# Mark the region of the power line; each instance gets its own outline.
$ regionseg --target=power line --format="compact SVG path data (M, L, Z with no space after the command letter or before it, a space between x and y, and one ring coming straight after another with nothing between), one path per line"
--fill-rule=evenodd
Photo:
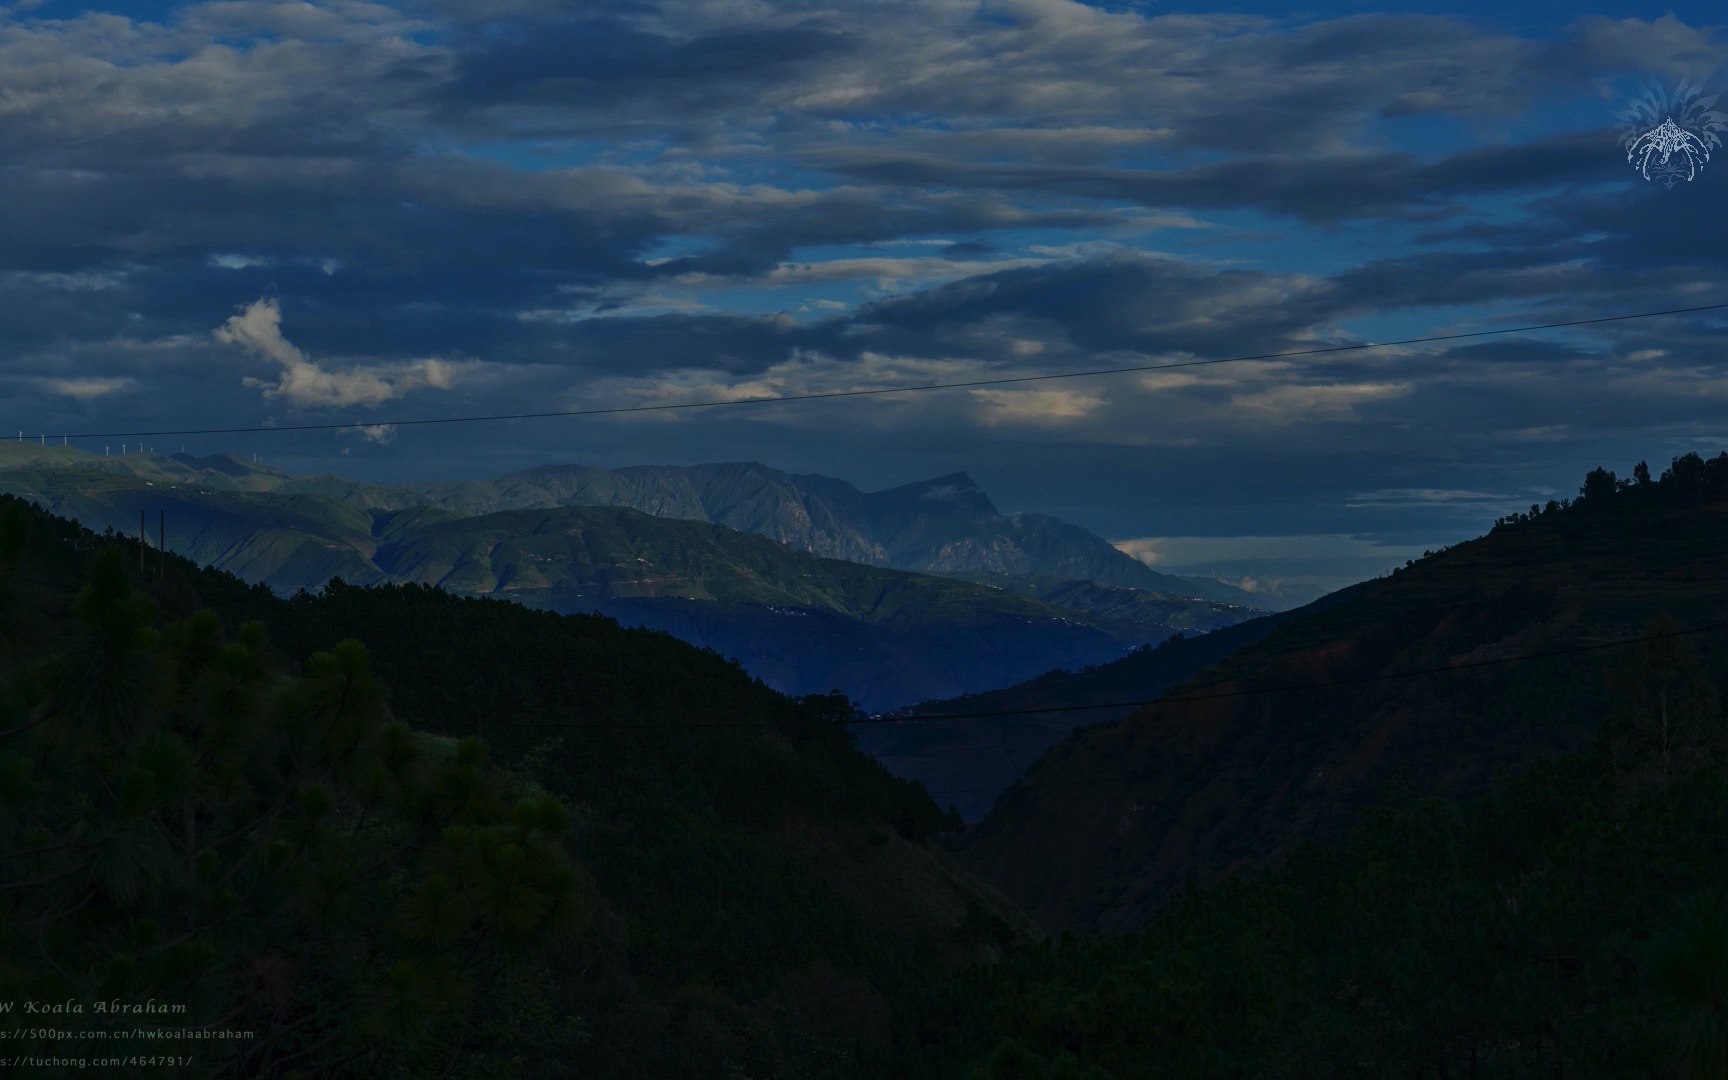
M845 722L844 726L875 723L907 723L988 718L1006 716L1215 701L1384 682L1569 655L1727 629L1728 622L1716 622L1697 627L1575 647L1356 678L1216 693L1196 691L1181 695L1114 703L1043 707L956 714L933 714L870 718ZM578 724L495 724L489 726L518 729L588 730L686 730L774 728L775 724L755 722L680 725Z
M342 423L63 434L62 438L106 438L144 436L291 432L317 430L338 430L385 426L404 426L622 414L896 394L932 390L979 387L1127 373L1150 372L1227 363L1306 356L1571 327L1728 308L1728 303L1685 308L1402 340L1173 363L920 385L757 398L722 399L711 401L595 409Z

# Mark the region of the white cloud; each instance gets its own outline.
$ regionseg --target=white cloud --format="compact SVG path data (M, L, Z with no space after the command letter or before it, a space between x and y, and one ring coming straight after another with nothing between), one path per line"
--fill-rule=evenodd
M1061 424L1085 418L1104 403L1104 398L1100 393L1060 389L1015 389L1009 390L980 389L969 391L973 398L986 404L987 408L978 417L985 426L1016 423L1046 426Z
M261 388L266 399L282 398L292 405L377 405L421 388L448 389L472 361L460 364L429 358L406 362L374 365L338 372L324 370L281 334L279 305L273 297L253 302L212 332L217 341L238 346L283 368L281 377L274 384L250 376L242 380L245 386Z
M515 313L515 317L521 322L552 322L573 323L592 318L615 318L655 314L708 312L715 310L713 306L697 299L653 293L624 300L615 300L602 311L600 303L591 303L578 307L525 309Z
M264 256L252 256L236 254L213 254L207 258L208 265L217 268L235 270L246 269L259 266L269 266L274 264L275 260Z
M1542 426L1507 430L1495 433L1499 437L1520 442L1555 442L1564 441L1572 437L1572 428L1568 425L1548 425Z
M1427 488L1394 488L1368 492L1346 499L1345 506L1477 505L1498 506L1519 500L1522 496L1515 494L1481 492L1477 491Z
M1023 258L988 260L962 260L926 255L922 257L865 257L839 258L816 262L785 262L761 276L717 275L700 272L682 274L672 279L675 284L686 287L713 285L732 287L781 287L864 281L883 289L897 289L908 286L924 286L975 275L1048 264L1049 258Z
M1202 536L1146 537L1111 541L1119 550L1164 573L1212 578L1273 599L1298 594L1314 595L1376 576L1421 555L1425 549L1444 546L1457 538L1417 544L1391 544L1360 534L1306 534L1283 536Z
M1138 538L1112 541L1113 547L1149 566L1156 566L1166 561L1168 557L1159 549L1164 538Z
M123 377L73 377L69 378L42 378L37 380L38 384L50 392L83 400L95 399L121 391L132 384L132 379Z
M1196 385L1205 381L1198 375L1189 373L1177 372L1161 373L1155 372L1142 375L1136 380L1143 389L1154 392Z
M53 290L72 292L100 291L118 286L124 282L124 275L112 272L85 271L74 273L44 272L37 273L25 272L14 272L7 275L7 285L34 285Z
M1406 384L1380 383L1359 383L1355 384L1285 385L1254 393L1232 395L1232 404L1240 408L1258 410L1260 414L1253 419L1257 422L1293 422L1300 419L1356 419L1355 407L1363 402L1402 396L1411 388Z
M1110 541L1117 549L1146 564L1168 570L1173 567L1193 567L1251 559L1286 561L1371 556L1404 558L1407 551L1416 550L1403 545L1388 546L1373 537L1354 534L1299 534L1280 536L1254 535L1224 536L1173 536L1120 539Z
M866 351L856 360L838 359L815 350L795 349L793 355L753 377L737 378L712 370L683 369L642 377L610 377L592 381L580 400L571 399L566 408L612 408L680 404L721 400L776 398L961 381L979 377L990 370L976 360L895 356ZM833 423L833 415L793 409L751 410L750 418L785 423ZM903 410L938 407L933 395L887 394L860 399L894 403ZM692 415L698 410L665 410L635 414L645 418L672 419Z

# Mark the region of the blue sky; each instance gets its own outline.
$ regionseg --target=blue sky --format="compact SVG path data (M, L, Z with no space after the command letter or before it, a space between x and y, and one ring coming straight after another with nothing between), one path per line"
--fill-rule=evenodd
M812 393L1259 354L1724 302L1724 153L1670 188L1628 166L1613 113L1648 82L1725 89L1723 17L1700 5L1332 5L1310 8L1020 0L857 0L844 6L770 0L113 3L0 4L0 125L9 197L0 209L0 390L19 428L55 433L395 420ZM379 479L485 476L552 461L612 466L750 460L879 488L965 470L1007 511L1050 512L1095 530L1162 568L1341 584L1482 531L1500 513L1575 492L1585 470L1727 446L1720 316L1674 316L1575 330L992 388L615 417L156 440L257 454L285 468Z

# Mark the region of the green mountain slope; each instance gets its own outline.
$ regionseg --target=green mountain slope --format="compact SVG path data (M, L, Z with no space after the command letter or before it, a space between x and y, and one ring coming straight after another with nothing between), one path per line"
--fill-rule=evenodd
M153 548L158 540L159 514L165 514L168 547L202 564L214 565L252 581L263 581L282 591L316 587L334 575L367 584L388 578L369 561L375 547L370 516L347 503L316 494L281 494L207 487L209 477L176 475L172 470L48 469L27 466L0 471L0 491L25 497L53 513L73 517L99 531L109 528L136 538L142 517L145 532Z
M843 699L785 699L713 653L595 616L564 616L412 586L336 587L286 600L173 555L138 572L136 541L103 537L7 498L0 614L0 788L4 850L41 853L0 862L9 915L37 918L50 933L0 939L0 988L23 999L128 1000L143 994L190 1007L184 1023L238 1022L258 1035L244 1044L194 1047L194 1076L288 1076L291 1069L359 1076L595 1075L621 1077L850 1076L859 1050L886 1043L894 1003L911 990L1033 939L1037 928L930 840L947 822L924 792L857 752L841 723L851 715ZM368 784L390 786L411 742L428 771L401 803L363 811ZM229 816L284 809L231 879ZM564 932L530 937L558 865L556 887L581 909ZM295 687L249 740L230 744L233 711L260 708L277 685ZM497 850L461 852L471 834L443 828L449 812L499 832ZM299 769L317 766L320 745L333 762L327 795L309 793ZM136 838L118 863L99 830L113 814ZM194 749L182 754L141 724L170 724ZM62 1057L114 1048L61 1039L51 1050ZM377 732L353 762L341 756L351 732ZM102 557L95 600L72 599ZM389 856L377 880L346 860ZM263 868L306 866L278 889ZM127 691L91 693L90 672ZM263 624L229 639L221 628L255 619ZM86 741L99 762L67 755ZM341 719L364 706L364 727ZM326 812L339 835L316 831Z
M413 485L415 493L435 505L469 514L516 508L580 505L626 506L659 516L704 520L764 536L827 557L927 573L1025 575L1062 580L1085 581L1259 607L1252 595L1221 583L1157 573L1095 535L1044 514L1002 515L969 475L959 473L869 494L831 477L789 474L754 462L680 467L642 466L608 471L578 466L545 466L491 481Z
M843 686L869 709L903 703L925 687L979 687L1046 666L1055 658L1088 660L1116 655L1141 630L1133 624L1094 618L1015 594L957 581L822 558L789 549L764 537L699 522L655 518L628 508L567 507L554 510L516 511L426 523L379 547L372 562L396 580L433 584L461 593L505 596L524 604L561 612L599 611L719 649L784 689L810 693Z
M1166 635L1170 627L1237 622L1253 612L1214 602L1148 597L1126 590L1043 581L1039 590L1001 590L872 565L821 559L753 532L630 508L562 505L568 501L632 501L669 515L710 512L689 500L707 496L738 509L766 482L758 465L604 471L557 467L495 481L385 488L328 477L299 478L226 455L204 458L134 454L109 459L27 444L0 444L0 488L97 528L133 534L141 512L152 544L163 512L168 548L287 594L320 588L334 576L352 583L417 582L564 612L598 610L736 655L788 693L812 693L842 686L872 709L1001 685L1054 666L1078 666L1112 658L1129 646ZM1025 592L1072 596L1072 606L1051 605ZM536 509L488 510L527 502Z
M1500 781L1483 797L1463 803L1400 793L1334 844L1304 843L1276 870L1176 894L1142 930L1093 938L1065 935L936 987L902 1009L896 1051L877 1073L918 1080L977 1075L1062 1076L1196 1080L1225 1076L1564 1076L1578 1080L1717 1076L1728 1050L1716 989L1728 975L1728 900L1722 888L1722 854L1728 847L1728 726L1722 710L1725 668L1700 656L1704 635L1659 639L1601 654L1604 725L1590 746ZM1654 620L1648 634L1671 633L1673 621Z
M389 485L364 484L336 476L299 477L228 454L208 456L139 454L101 458L72 448L0 443L0 472L23 466L104 470L160 483L192 484L202 489L322 495L370 512L427 505L466 517L510 510L582 505L629 507L655 516L706 521L761 535L822 556L925 573L964 575L993 574L1081 581L1260 608L1269 602L1222 582L1157 573L1088 531L1043 514L1002 515L969 475L959 473L868 494L835 477L789 474L755 462L678 467L646 466L607 470L575 465L540 466L495 479Z
M1170 691L1192 698L1153 706L1113 725L1085 730L1048 751L996 804L962 850L963 861L1016 900L1047 928L1108 932L1141 926L1186 877L1214 883L1232 872L1275 864L1302 837L1330 835L1360 814L1391 775L1410 769L1424 791L1455 797L1478 793L1504 772L1588 745L1602 722L1601 658L1588 653L1387 680L1385 676L1606 641L1635 633L1657 614L1690 624L1728 617L1723 555L1728 546L1728 455L1705 464L1695 456L1678 460L1662 481L1615 492L1613 484L1587 498L1497 526L1490 535L1439 552L1324 610L1287 622L1259 641ZM1341 685L1298 693L1279 690L1318 681Z

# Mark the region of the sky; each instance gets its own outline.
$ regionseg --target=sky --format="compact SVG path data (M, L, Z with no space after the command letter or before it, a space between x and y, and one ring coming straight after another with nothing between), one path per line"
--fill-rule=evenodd
M1586 470L1728 448L1721 310L1510 335L987 387L605 416L400 426L406 420L759 398L1215 360L1728 303L1728 150L1680 181L1628 163L1619 113L1654 83L1699 109L1728 84L1728 35L1716 5L1391 5L1342 0L1314 7L1046 0L702 0L131 3L0 2L0 415L0 430L62 436L99 453L112 433L349 422L353 431L155 436L156 451L255 453L280 468L381 480L484 477L551 462L614 466L754 460L875 490L964 470L1007 512L1047 512L1089 528L1160 569L1341 585L1485 531L1497 515L1575 493Z

